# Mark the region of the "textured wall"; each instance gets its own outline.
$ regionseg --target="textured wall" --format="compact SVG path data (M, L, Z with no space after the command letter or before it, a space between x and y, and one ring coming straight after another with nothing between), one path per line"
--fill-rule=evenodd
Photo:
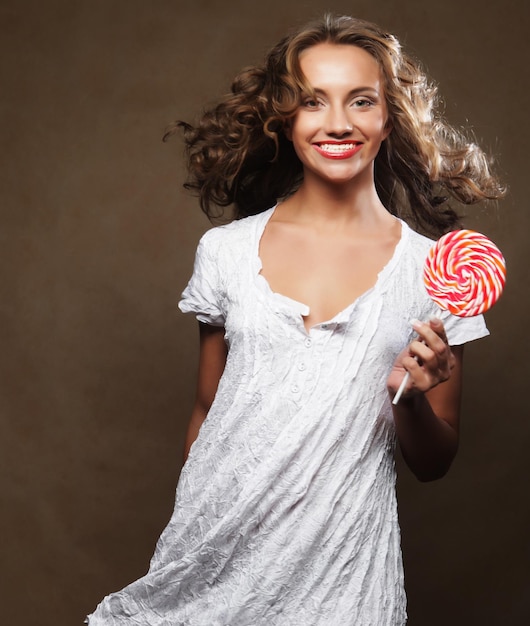
M222 93L239 67L255 61L291 25L330 9L374 20L397 33L409 50L421 58L442 89L448 117L456 124L469 122L480 139L497 153L511 193L499 208L469 209L468 225L489 234L506 253L510 277L503 301L486 316L493 336L468 348L461 452L446 480L421 486L403 470L399 487L411 626L526 624L523 600L530 586L527 483L528 401L528 294L523 277L527 276L529 217L527 193L529 17L526 1L400 1L269 0L261 4L242 0L0 0L0 162L0 383L2 623L20 626L78 625L102 596L144 574L157 537L171 514L182 446L182 436L193 396L197 341L195 323L176 312L176 299L189 277L196 241L208 225L194 201L179 189L183 178L180 142L160 143L164 127L176 117L191 119L204 103Z

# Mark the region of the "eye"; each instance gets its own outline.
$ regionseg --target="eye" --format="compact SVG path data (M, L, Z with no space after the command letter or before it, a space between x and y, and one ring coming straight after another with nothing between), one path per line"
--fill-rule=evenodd
M320 103L317 99L309 97L302 100L302 105L304 108L311 109L315 109L319 107Z
M352 106L355 108L368 108L374 105L375 104L373 100L369 98L365 97L358 97L352 102Z

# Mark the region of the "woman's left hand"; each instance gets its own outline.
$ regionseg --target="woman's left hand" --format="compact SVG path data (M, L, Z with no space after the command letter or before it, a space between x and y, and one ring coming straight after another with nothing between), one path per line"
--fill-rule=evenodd
M387 387L391 396L395 395L405 375L409 371L409 378L403 394L403 398L419 393L424 393L441 383L449 379L452 370L455 364L455 358L448 344L444 326L440 319L434 318L426 323L415 321L411 324L418 335L417 339L413 340L406 349L401 352L397 357L387 381Z

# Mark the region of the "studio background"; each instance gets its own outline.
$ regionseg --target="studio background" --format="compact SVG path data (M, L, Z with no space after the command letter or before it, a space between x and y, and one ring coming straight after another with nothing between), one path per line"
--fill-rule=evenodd
M194 199L180 189L184 178L181 140L161 141L166 125L178 118L192 121L204 105L226 91L234 74L243 66L260 61L265 51L292 26L330 10L372 20L394 32L439 84L450 122L472 126L480 142L495 153L510 194L499 206L468 208L466 225L490 236L506 254L509 281L502 300L486 317L492 336L467 347L461 449L452 469L443 482L418 484L400 462L399 501L411 626L526 625L530 584L529 561L528 448L529 434L528 245L529 47L530 20L527 0L338 1L334 0L151 0L0 0L0 212L0 449L1 622L9 626L79 626L101 598L144 574L158 537L171 515L182 453L183 435L193 399L198 346L195 320L177 312L176 302L190 275L198 237L210 226Z

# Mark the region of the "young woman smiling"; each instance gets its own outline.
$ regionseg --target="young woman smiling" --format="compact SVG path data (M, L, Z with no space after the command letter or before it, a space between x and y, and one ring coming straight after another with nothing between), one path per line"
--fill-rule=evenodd
M412 471L423 481L445 474L457 450L463 343L488 334L482 317L461 319L440 311L423 290L421 275L424 259L433 241L423 234L438 235L455 227L459 220L448 199L467 204L504 194L481 149L449 127L435 112L436 91L416 63L403 54L397 39L374 25L348 17L327 17L290 33L271 50L262 66L249 68L236 77L230 94L192 126L179 122L170 131L183 126L189 158L188 188L197 191L203 211L214 217L217 207L235 206L234 222L208 230L198 246L193 275L180 300L180 308L197 316L200 330L200 359L196 400L188 430L185 462L179 482L174 513L157 546L147 575L104 599L89 620L90 626L265 626L400 626L407 620L395 488L394 449L397 440ZM410 381L396 407L391 402L407 370Z

